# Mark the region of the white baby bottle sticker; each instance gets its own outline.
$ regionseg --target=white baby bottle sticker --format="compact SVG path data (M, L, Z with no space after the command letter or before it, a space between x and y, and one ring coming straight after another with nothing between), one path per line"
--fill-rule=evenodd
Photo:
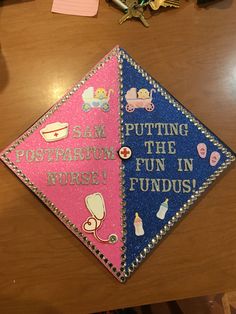
M157 217L158 218L163 220L165 217L166 213L168 209L168 198L166 198L164 202L161 204L159 209L156 215Z
M136 236L140 236L144 235L144 232L142 220L139 216L139 215L136 211L135 216L134 222L135 234Z

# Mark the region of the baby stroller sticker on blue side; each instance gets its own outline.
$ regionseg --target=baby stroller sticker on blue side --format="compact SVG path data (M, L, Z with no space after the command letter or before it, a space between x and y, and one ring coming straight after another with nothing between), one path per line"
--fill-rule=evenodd
M125 107L127 112L133 112L135 109L140 108L144 108L148 111L150 111L150 112L154 110L155 106L152 102L152 98L153 92L156 92L155 89L151 89L150 92L148 89L144 88L142 88L137 91L138 90L134 87L132 87L132 88L128 90L125 96L127 103Z

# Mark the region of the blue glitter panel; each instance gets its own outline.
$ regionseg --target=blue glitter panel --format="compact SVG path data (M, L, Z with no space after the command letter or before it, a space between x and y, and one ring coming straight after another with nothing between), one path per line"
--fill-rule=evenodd
M124 51L121 59L122 65L122 74L123 88L122 92L123 146L131 148L132 154L131 158L123 160L124 170L124 188L127 231L126 240L126 271L128 271L134 261L160 232L184 205L189 203L194 194L199 192L211 175L227 161L227 154L232 154L219 139L195 119L191 120L193 116L181 105L173 106L176 100L163 88L143 71ZM209 133L213 137L209 140Z

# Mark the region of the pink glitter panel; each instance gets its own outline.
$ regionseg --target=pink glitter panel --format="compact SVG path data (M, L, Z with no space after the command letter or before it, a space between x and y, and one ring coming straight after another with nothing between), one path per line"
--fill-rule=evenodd
M38 128L7 156L39 190L64 214L113 265L118 271L121 266L121 249L122 243L120 183L120 169L121 163L117 153L120 147L119 122L119 102L118 61L116 56L113 56L98 70L61 106ZM86 197L94 193L100 193L104 199L106 215L97 231L100 238L108 239L110 234L115 234L116 243L100 242L93 234L82 230L83 223L91 216L85 202Z

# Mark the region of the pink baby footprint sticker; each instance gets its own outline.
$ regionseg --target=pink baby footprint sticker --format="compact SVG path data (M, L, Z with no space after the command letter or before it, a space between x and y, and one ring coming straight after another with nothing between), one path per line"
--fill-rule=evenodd
M215 165L219 162L220 158L220 153L216 151L213 151L210 156L210 165L213 166L217 166Z
M200 143L197 145L197 149L198 153L201 158L205 158L207 153L207 147L205 143Z

